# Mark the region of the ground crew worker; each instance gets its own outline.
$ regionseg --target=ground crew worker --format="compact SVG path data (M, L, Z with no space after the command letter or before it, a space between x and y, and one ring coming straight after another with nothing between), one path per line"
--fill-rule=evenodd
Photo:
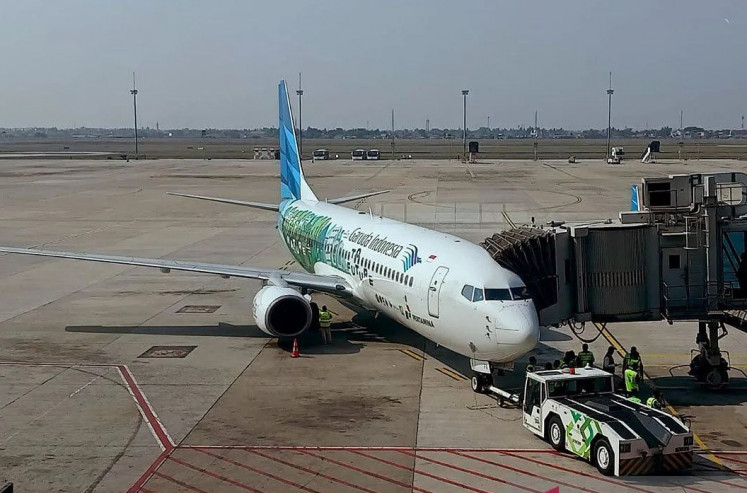
M549 362L546 362L544 368L544 370L552 370L553 368L553 364Z
M613 355L616 349L612 346L609 346L608 350L604 357L603 362L602 369L610 373L614 374L616 365L614 361Z
M327 308L324 304L319 314L319 322L321 330L323 340L324 344L330 343L332 342L331 331L331 323L332 317Z
M530 356L528 366L527 364L526 371L528 373L537 371L536 370L536 357L532 356Z
M626 391L629 396L633 395L637 395L639 391L640 376L639 376L637 364L630 363L632 364L624 372L624 378Z
M561 361L557 359L552 363L552 369L560 369L561 367Z
M595 359L593 354L588 348L588 344L582 344L582 351L578 354L577 361L578 366L584 368L588 365L593 366Z
M653 396L648 398L646 402L646 406L656 409L662 409L663 407L661 397L661 392L656 388L653 392Z
M561 364L561 368L575 367L576 361L576 357L574 352L572 351L567 351L565 354L563 361Z
M623 375L627 369L634 365L635 365L640 376L643 374L643 367L640 355L637 350L636 346L632 346L629 353L627 353L623 361Z

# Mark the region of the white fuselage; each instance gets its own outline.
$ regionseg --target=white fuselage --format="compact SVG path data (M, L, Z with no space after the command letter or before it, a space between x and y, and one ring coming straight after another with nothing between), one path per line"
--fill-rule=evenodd
M496 362L512 361L533 349L538 341L539 327L536 311L532 300L521 294L525 285L516 274L499 266L483 248L455 236L323 202L289 200L281 204L278 223L280 235L291 254L307 271L319 274L341 276L352 286L354 300L365 308L376 310L440 345L471 358Z

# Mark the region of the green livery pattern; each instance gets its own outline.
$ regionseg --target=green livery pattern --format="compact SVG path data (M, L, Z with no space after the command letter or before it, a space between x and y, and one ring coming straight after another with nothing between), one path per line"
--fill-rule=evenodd
M313 272L314 265L318 262L323 262L344 272L348 272L347 263L343 258L342 241L344 231L341 227L334 224L329 216L319 215L292 205L292 203L287 203L281 210L278 226L284 241L294 258L306 271Z
M566 436L569 447L572 452L586 459L589 459L591 446L592 441L597 434L601 433L601 428L599 422L581 413L570 410L573 420L568 423L566 427ZM582 437L582 442L579 446L573 439L573 430L578 425L578 433Z

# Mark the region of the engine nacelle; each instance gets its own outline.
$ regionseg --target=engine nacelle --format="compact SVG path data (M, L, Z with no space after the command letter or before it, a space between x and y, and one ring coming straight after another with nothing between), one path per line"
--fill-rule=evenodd
M269 285L262 288L256 295L253 302L253 315L258 326L263 332L275 337L295 337L310 327L312 320L312 312L310 304L299 292L291 288Z

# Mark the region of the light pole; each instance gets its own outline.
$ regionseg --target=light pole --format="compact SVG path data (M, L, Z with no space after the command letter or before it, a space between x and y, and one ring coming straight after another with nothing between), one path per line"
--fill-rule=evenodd
M462 90L461 92L463 96L463 158L466 159L467 138L466 119L466 110L467 108L466 103L467 95L469 94L469 90Z
M301 74L299 71L299 89L295 92L298 96L299 106L299 159L303 160L302 159L302 109L301 104L303 92L301 88Z
M611 100L613 92L614 92L612 88L611 82L612 72L610 72L609 77L609 89L607 90L608 100L608 126L607 137L606 160L608 161L610 157L611 133Z
M135 83L135 72L133 72L133 89L129 91L133 96L134 120L135 149L135 156L137 159L138 153L139 155L138 148L138 139L137 116L137 108L136 97L138 93Z

